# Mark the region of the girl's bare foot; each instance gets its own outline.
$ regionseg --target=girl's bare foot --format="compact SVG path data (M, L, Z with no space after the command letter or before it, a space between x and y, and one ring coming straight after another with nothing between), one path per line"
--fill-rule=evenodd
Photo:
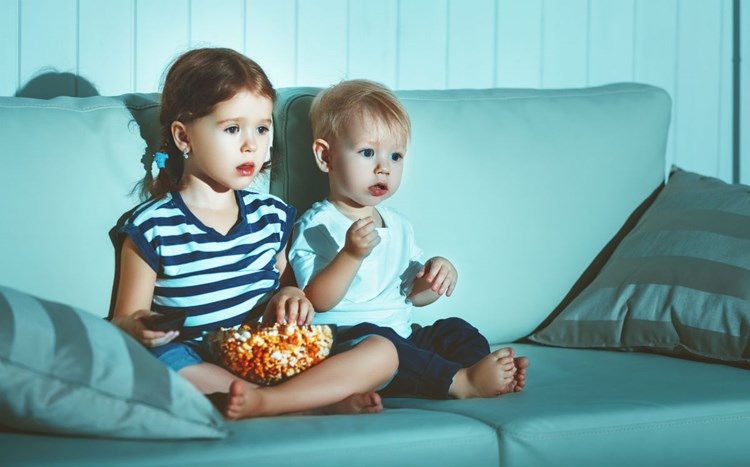
M514 359L514 363L517 370L514 376L514 383L513 392L520 392L524 388L525 384L526 370L530 363L529 357L518 357Z
M262 400L262 395L258 387L239 380L236 380L231 383L229 392L227 396L227 401L224 416L229 419L240 419L260 415Z
M516 373L516 366L511 348L506 347L495 351L491 353L472 366L458 370L448 391L451 396L460 399L482 397L492 397L514 391L518 384L514 377Z
M353 414L380 413L383 409L382 401L380 395L375 392L354 394L339 402L331 405L320 410L320 414Z

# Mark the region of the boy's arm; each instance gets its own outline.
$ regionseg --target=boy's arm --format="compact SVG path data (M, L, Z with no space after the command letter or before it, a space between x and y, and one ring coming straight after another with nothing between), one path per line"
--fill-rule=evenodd
M411 292L408 297L414 306L420 307L433 303L444 293L448 296L452 295L454 289L457 282L457 272L454 266L447 259L440 257L434 257L427 261L420 271L417 274Z
M348 290L362 263L376 245L381 241L374 226L374 221L371 216L354 222L347 232L345 244L330 263L313 276L305 288L304 292L317 312L325 312L336 306L343 298Z

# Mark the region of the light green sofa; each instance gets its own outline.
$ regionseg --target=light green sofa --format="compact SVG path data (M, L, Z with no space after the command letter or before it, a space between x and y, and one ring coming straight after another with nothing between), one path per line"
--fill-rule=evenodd
M388 399L384 413L376 415L309 417L292 416L227 422L228 436L215 440L139 440L22 432L10 427L0 431L0 465L118 466L123 465L188 466L228 465L383 466L664 466L747 465L750 461L750 372L734 366L654 353L565 348L531 342L555 343L542 335L526 339L558 316L594 277L622 238L646 209L665 178L665 146L670 117L670 99L662 89L631 83L584 89L558 90L463 90L398 92L413 120L413 137L402 187L389 203L412 218L418 242L428 255L441 254L456 263L460 279L454 296L417 311L416 320L425 324L444 316L460 316L475 324L496 345L513 342L518 353L531 357L526 390L492 399L460 401ZM42 100L0 97L0 119L2 222L0 284L46 299L73 305L103 317L107 315L114 267L113 249L107 234L119 215L137 203L131 189L145 172L141 157L156 150L158 94ZM274 169L265 186L302 211L324 196L325 184L310 155L309 105L317 88L281 88L275 112Z

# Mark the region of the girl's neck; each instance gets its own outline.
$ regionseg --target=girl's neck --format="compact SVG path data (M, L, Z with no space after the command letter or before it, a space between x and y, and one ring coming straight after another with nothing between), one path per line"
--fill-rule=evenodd
M229 208L236 207L235 195L233 190L223 187L218 188L209 185L194 177L188 177L179 193L185 202L191 207L216 210L223 210Z

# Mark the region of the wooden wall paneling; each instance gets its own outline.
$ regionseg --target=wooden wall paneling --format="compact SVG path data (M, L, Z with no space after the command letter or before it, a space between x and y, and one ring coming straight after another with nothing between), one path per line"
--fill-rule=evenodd
M447 39L448 43L447 60L447 88L489 88L494 86L496 67L495 61L497 57L495 32L496 20L496 0L475 0L468 2L461 0L448 0L448 28Z
M717 142L719 135L719 121L721 62L720 58L721 40L721 3L701 0L679 0L678 5L678 34L677 83L675 109L677 116L675 122L675 163L685 169L695 171L705 175L716 176L718 163Z
M361 78L374 80L394 89L397 83L397 76L398 0L385 0L374 2L367 0L349 0L348 39L348 78Z
M247 8L246 13L245 54L257 61L266 72L274 85L278 87L288 87L297 85L297 0L277 0L270 2L263 0L246 0Z
M588 0L544 0L543 5L543 49L542 87L549 88L581 87L586 85L586 81L588 53Z
M746 2L741 2L740 13L740 52L744 58L740 63L740 106L741 110L740 115L740 146L741 152L739 176L741 184L750 184L750 5Z
M216 47L225 47L244 52L245 42L245 20L246 6L244 0L223 0L219 3L214 0L191 0L189 4L190 12L190 44L191 48L205 47L209 46Z
M103 9L101 0L79 0L78 28L79 32L78 63L79 61L78 74L92 85L96 93L102 95L116 95L132 92L135 87L133 71L134 61L134 37L133 33L134 11L134 0L109 0ZM77 95L86 95L87 91L83 83L79 83Z
M678 33L677 14L677 0L636 0L635 23L636 21L635 42L634 77L635 81L651 84L665 89L670 95L672 99L672 121L670 127L666 156L665 176L675 159L675 128L678 118L676 110L677 91L676 87L677 77L677 37Z
M327 86L346 78L348 71L348 2L344 0L318 0L314 2L304 1L298 2L298 26L297 49L298 82L303 85L316 86Z
M21 89L29 85L29 81L44 74L44 89L42 93L33 97L51 97L51 95L75 95L75 75L77 71L77 0L25 0L21 2L20 21L20 85ZM30 85L38 90L39 79ZM28 88L28 92L36 92Z
M19 55L20 51L19 42L19 5L18 0L0 0L0 45L0 69L3 70L0 74L0 95L5 96L9 96L14 95L19 85Z
M590 0L589 7L588 63L586 84L591 86L615 82L632 81L634 74L634 68L635 0Z
M447 85L446 63L447 53L447 0L403 0L399 2L398 59L398 65L397 88L402 89L444 89Z
M720 68L719 77L719 85L717 112L718 125L717 144L718 161L717 170L717 176L728 182L733 182L733 142L732 137L733 131L732 127L733 123L733 92L732 57L733 53L732 34L732 0L721 0L720 15L720 32L719 64Z
M153 92L160 91L163 79L170 64L182 53L189 49L189 0L161 0L157 2L148 0L135 0L136 15L135 38L135 74L136 92Z
M543 0L529 0L525 1L511 0L498 0L497 15L497 35L496 87L529 87L538 88L542 86L542 15Z

